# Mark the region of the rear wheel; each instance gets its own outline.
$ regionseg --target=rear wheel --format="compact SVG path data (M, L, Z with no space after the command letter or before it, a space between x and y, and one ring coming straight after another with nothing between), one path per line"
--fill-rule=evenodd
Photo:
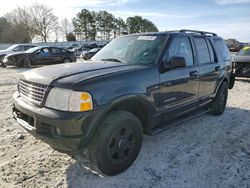
M23 58L21 65L23 65L23 67L28 68L32 67L31 66L31 60L29 58L25 58L24 60Z
M223 82L220 87L215 98L210 105L209 112L210 114L218 116L223 114L226 106L228 94L228 86L226 82Z
M63 63L70 63L71 62L70 59L67 58L63 60Z
M88 157L92 164L95 170L100 171L105 174L111 176L118 174L124 171L131 166L134 161L137 157L139 153L141 146L143 137L142 128L141 124L138 118L133 114L128 112L120 111L115 111L110 114L103 122L99 131L93 142L88 149Z

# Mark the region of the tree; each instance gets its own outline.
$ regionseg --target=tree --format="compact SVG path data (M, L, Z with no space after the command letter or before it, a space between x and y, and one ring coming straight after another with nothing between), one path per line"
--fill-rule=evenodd
M106 11L99 11L97 14L96 19L97 31L100 32L100 33L104 39L105 40L110 40L111 31L114 29L115 24L115 20L114 16Z
M85 9L82 10L82 11L77 14L75 18L73 18L73 24L75 28L75 32L77 36L78 36L82 39L88 39L95 40L96 34L95 16L95 12L90 12L89 10Z
M123 19L122 18L118 18L114 20L114 36L115 38L117 34L119 37L122 33L127 32L127 26Z
M73 32L74 29L73 28L72 22L70 21L66 18L65 18L61 20L60 25L61 30L63 38L66 38L67 39L68 34L72 32Z
M150 32L157 32L158 30L156 26L150 21L146 19L144 19L140 16L135 16L133 17L128 17L126 21L127 26L128 28L128 32L131 33Z
M67 34L66 37L67 41L76 41L76 36L71 32Z
M23 43L30 42L30 38L26 31L27 31L25 26L21 24L17 24L13 25L12 24L8 22L6 18L0 18L0 42L5 43Z
M19 38L19 40L21 40L27 42L31 42L33 37L34 37L34 32L32 28L32 22L31 17L27 9L28 8L21 8L19 7L8 13L4 16L9 23L10 23L13 28L18 28L20 29L18 35L20 37L21 37L22 35L23 39ZM13 37L15 37L14 35ZM14 40L15 42L15 39Z
M57 16L54 15L53 10L53 9L47 7L47 6L40 4L35 4L29 8L32 20L32 29L33 29L35 34L39 36L41 38L42 42L47 42L47 40L50 34L57 28L58 24L58 20Z

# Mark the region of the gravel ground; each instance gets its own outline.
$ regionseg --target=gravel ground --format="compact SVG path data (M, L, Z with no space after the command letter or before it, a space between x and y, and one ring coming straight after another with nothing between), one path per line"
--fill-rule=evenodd
M16 123L13 119L11 110L12 102L12 95L16 89L16 82L20 73L26 69L7 68L7 69L0 68L0 177L0 187L85 187L93 187L97 188L102 187L113 188L161 187L194 188L221 187L229 188L238 187L250 188L250 82L246 80L238 80L235 85L234 89L229 91L229 97L227 107L225 113L219 117L212 116L207 114L170 129L156 136L152 137L144 136L144 142L140 153L137 159L132 166L125 172L114 177L101 177L94 174L84 168L73 159L66 155L55 151L47 145L28 134L20 127Z

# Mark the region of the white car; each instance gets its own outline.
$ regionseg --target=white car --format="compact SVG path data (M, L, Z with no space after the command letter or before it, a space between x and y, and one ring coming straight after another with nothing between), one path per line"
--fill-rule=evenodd
M2 63L2 61L4 58L4 56L12 53L18 52L22 52L34 47L36 47L35 45L29 44L15 44L17 45L13 45L8 48L4 50L0 50L0 62L1 66L5 65Z

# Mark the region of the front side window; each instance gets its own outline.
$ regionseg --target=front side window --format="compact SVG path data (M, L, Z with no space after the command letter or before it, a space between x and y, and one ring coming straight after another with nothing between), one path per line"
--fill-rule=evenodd
M198 60L198 62L200 65L210 63L211 61L210 62L210 57L208 48L207 44L205 40L205 38L197 37L195 37L194 40L195 45L196 45Z
M190 41L188 37L178 37L174 38L170 45L170 46L167 53L168 59L171 59L171 57L184 57L186 62L186 66L193 66L193 55L191 46Z
M129 36L117 38L112 41L101 50L94 56L93 55L92 60L97 61L109 61L122 62L132 64L143 64L147 65L150 64L154 64L158 58L164 46L167 36L151 36L147 35L143 36L137 35L133 35L135 36Z

